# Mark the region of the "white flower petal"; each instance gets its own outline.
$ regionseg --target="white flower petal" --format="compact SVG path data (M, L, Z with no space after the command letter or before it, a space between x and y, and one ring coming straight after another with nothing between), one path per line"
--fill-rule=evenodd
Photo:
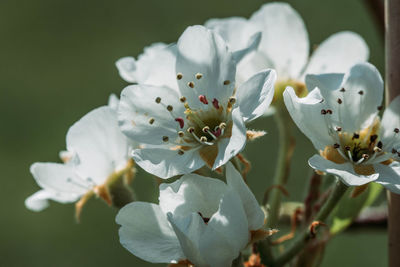
M175 215L185 216L193 212L201 212L202 216L209 218L218 210L219 202L223 195L227 190L226 184L220 180L213 178L204 177L196 174L186 174L178 180L170 184L164 183L160 185L160 206L164 213L172 212Z
M76 152L79 158L80 163L77 167L80 173L86 178L90 177L96 184L101 184L119 167L123 165L127 162L128 158L129 147L127 138L123 135L118 126L117 115L116 111L106 106L95 109L83 117L70 128L67 134L67 150Z
M248 22L246 18L240 17L229 17L231 18L216 19L212 19L208 20L205 24L206 27L213 30L219 34L226 42L231 52L232 51L237 51L242 50L248 47L249 41L253 35L253 39L257 31L256 27L252 24Z
M126 57L117 61L116 65L122 78L129 82L134 83L144 84L158 86L167 86L173 88L177 88L176 75L174 72L176 59L176 44L168 45L161 43L156 43L144 49L144 53L139 56L137 61L131 57Z
M374 168L379 174L379 178L374 182L381 184L393 193L400 194L400 164L396 162L389 165L378 164L374 164Z
M237 89L236 96L239 107L244 121L247 122L252 120L264 114L271 102L273 98L274 94L274 86L276 79L276 72L273 70L263 70L252 77L243 84Z
M324 74L320 74L318 75L310 74L306 76L306 85L308 90L312 90L316 88L320 90L324 90L324 92L328 92L337 90L342 85L345 75L346 74L340 73L328 73ZM328 105L333 105L331 104L337 103L337 98L339 95L337 97L333 96L333 99L328 98L327 101L329 102Z
M223 165L240 152L244 147L246 143L246 129L239 107L236 107L232 112L232 121L233 123L232 128L232 132L231 137L227 138L222 138L218 142L218 154L214 163L213 170Z
M182 74L182 78L178 82L179 87L181 94L185 97L192 108L201 107L202 103L199 100L199 95L205 95L210 102L215 98L221 103L226 103L233 92L235 84L235 75L236 65L231 52L229 52L226 44L220 36L214 32L202 26L191 26L186 29L177 42L178 51L176 67L176 72ZM196 74L202 74L200 79L196 78Z
M379 175L378 173L373 174L368 176L356 174L353 167L352 163L337 164L331 161L325 159L319 155L315 155L310 158L308 162L311 167L317 170L332 174L337 176L344 183L349 186L358 186L366 184L373 181L377 180Z
M341 84L339 84L340 75L336 74L307 75L306 79L307 87L311 83L319 88L327 104L333 111L344 131L349 132L355 132L367 127L372 123L378 112L378 107L382 104L383 90L383 80L377 69L372 65L368 63L361 63L353 66L347 74L345 75ZM342 104L338 104L337 100L341 98ZM345 92L340 91L344 88Z
M67 203L74 202L79 198L79 194L67 194L57 193L46 190L40 190L35 193L27 198L25 201L25 206L29 209L33 211L37 212L41 211L45 209L49 206L49 200L53 200L62 203Z
M137 68L136 64L136 60L132 57L123 57L116 62L116 66L119 72L119 74L124 80L128 82L133 83L137 81L136 76L136 70Z
M400 129L400 96L396 96L385 110L382 118L381 125L382 128L381 137L384 147L388 152L391 152L391 149L394 148L398 149L400 146L400 134L395 132L395 128Z
M185 151L183 155L179 155L178 151L174 150L159 148L146 148L134 150L132 155L136 163L142 168L146 171L161 178L169 178L178 175L192 172L202 167L205 163L200 157L198 153L193 149Z
M252 76L256 74L261 70L268 68L273 68L274 64L273 63L264 53L259 50L258 50L251 53L245 57L238 63L236 71L236 85L240 86L242 84L252 77Z
M49 206L49 200L48 202L49 196L49 195L47 191L45 190L40 190L27 198L25 201L25 206L29 209L37 212L41 211L45 209Z
M256 51L261 41L261 36L262 36L261 32L258 32L251 36L246 47L244 49L238 50L233 52L233 56L234 60L238 63L246 56L250 54L254 51Z
M164 144L163 136L168 136L170 141L177 139L179 127L179 123L175 119L179 117L185 117L183 104L179 102L179 96L176 91L171 88L145 85L133 85L127 87L122 91L118 114L119 122L122 132L130 138L140 143L156 145ZM168 104L174 109L170 113L167 109ZM156 103L157 98L161 98L161 103Z
M227 192L221 200L219 210L210 219L200 242L200 249L201 253L208 262L210 266L222 267L231 266L232 261L237 258L241 250L245 248L249 241L250 235L247 218L240 199L236 192L232 190Z
M334 141L329 134L328 127L324 117L321 114L321 110L325 106L321 103L322 97L318 89L313 89L305 98L298 98L292 87L287 87L283 93L285 105L293 120L301 131L309 138L317 150L323 150L328 145L333 145Z
M108 103L108 107L109 107L114 110L117 111L118 109L119 101L118 97L114 94L112 94L109 96Z
M256 24L262 32L262 39L258 49L272 62L272 66L267 65L264 67L271 67L276 69L279 79L298 78L307 61L309 53L309 44L307 31L303 22L300 16L289 4L283 3L270 3L262 6L249 20Z
M256 230L261 228L264 224L265 215L258 203L255 197L251 191L245 183L242 177L232 164L232 163L228 162L226 166L226 177L228 186L232 188L233 192L234 190L240 198L245 212L247 216L249 230Z
M204 257L207 257L207 255L201 255L199 249L199 242L207 227L203 221L199 214L195 213L190 214L184 217L175 217L172 213L168 213L167 217L172 226L179 241L184 254L188 260L196 266L207 267L211 267L206 262Z
M116 222L122 226L119 231L120 241L123 246L133 254L142 259L154 263L164 263L175 262L185 258L185 257L175 234L165 215L161 210L158 205L141 202L134 202L123 207L119 212L116 218Z
M90 189L89 185L87 181L83 180L77 175L75 171L74 166L70 165L55 163L35 163L31 165L30 170L35 179L39 186L50 191L64 193L68 193L72 194L81 195L85 194Z
M354 64L367 61L369 56L369 50L367 45L362 37L354 32L344 31L332 35L318 46L318 47L313 53L304 74L311 73L309 74L332 73L347 73Z

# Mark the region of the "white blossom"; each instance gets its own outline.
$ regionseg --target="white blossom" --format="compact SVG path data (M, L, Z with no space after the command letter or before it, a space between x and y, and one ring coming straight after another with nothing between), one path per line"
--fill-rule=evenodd
M261 230L264 223L264 214L253 195L231 163L228 162L226 176L227 184L217 179L205 177L194 174L187 174L171 184L160 184L160 190L159 205L142 202L131 203L122 208L116 218L116 222L121 225L119 232L121 244L133 254L142 259L154 263L166 263L189 262L195 266L204 267L208 266L217 267L231 266L232 262L251 241L251 232Z
M105 106L95 109L84 116L69 129L66 139L67 147L67 151L60 152L60 156L64 163L35 163L31 166L30 170L36 181L42 189L25 200L26 207L35 211L40 211L49 206L48 200L52 200L63 203L75 202L81 199L77 204L77 216L82 206L92 195L96 194L110 204L112 200L107 187L116 174L122 175L132 171L132 166L133 162L130 158L130 153L132 149L132 144L122 133L119 128L117 118L116 108L119 102L115 97L110 97L110 106Z
M310 166L318 170L339 176L346 185L357 186L373 181L380 183L396 193L400 192L400 167L399 163L400 139L399 131L400 127L400 97L396 98L385 111L381 120L378 115L379 110L382 109L383 81L377 69L369 63L360 63L352 67L347 74L332 74L306 75L307 88L314 88L307 97L301 98L297 97L293 89L289 87L284 91L284 98L286 106L293 120L299 128L311 141L320 154L309 159Z
M129 86L123 90L118 113L121 129L131 139L147 146L133 151L134 161L145 170L162 178L167 178L177 175L191 172L205 165L215 169L221 166L243 149L246 142L246 130L245 123L259 117L272 101L276 76L274 70L262 70L238 87L235 86L236 58L240 58L237 53L243 53L243 50L233 53L228 50L226 44L220 36L202 26L194 26L188 28L182 35L176 45L158 45L149 50L136 62L136 80L139 84ZM152 58L155 54L159 55L156 61L150 60L152 64L146 60ZM139 74L141 68L150 70L145 71L146 75Z
M304 83L305 73L312 73L317 74L322 73L347 72L351 66L357 63L367 61L369 54L369 50L364 40L358 34L348 31L339 32L332 35L318 46L309 58L310 45L306 28L301 17L288 3L266 3L248 19L241 17L235 17L219 19L211 19L205 23L206 27L216 30L227 42L229 47L236 50L243 48L246 44L242 41L257 32L262 32L261 42L257 50L247 56L238 64L237 74L236 78L238 85L262 69L271 67L277 71L277 80L275 90L275 98L280 98L285 87L289 85L294 88L298 96L304 96L308 93ZM266 113L271 115L271 109Z

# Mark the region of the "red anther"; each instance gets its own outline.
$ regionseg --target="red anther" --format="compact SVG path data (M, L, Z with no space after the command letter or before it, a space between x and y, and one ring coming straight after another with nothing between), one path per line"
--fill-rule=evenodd
M222 132L221 128L219 128L215 131L212 131L212 132L215 137L219 137L220 136Z
M199 96L199 101L206 105L208 104L208 102L206 98L206 96L202 95Z
M217 109L219 109L219 104L218 100L214 98L212 102L213 106Z
M184 122L183 118L179 118L181 117L175 119L175 122L176 120L179 124L181 129L182 128L184 127Z

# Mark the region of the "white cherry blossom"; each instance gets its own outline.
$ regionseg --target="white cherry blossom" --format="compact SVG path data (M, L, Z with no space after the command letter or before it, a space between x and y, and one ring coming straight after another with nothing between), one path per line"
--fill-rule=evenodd
M127 177L133 174L133 162L130 158L130 153L132 149L132 143L123 135L118 126L117 115L115 108L118 104L116 97L111 97L110 106L105 106L95 109L84 116L69 129L66 139L67 147L67 151L60 152L60 156L64 163L35 163L31 166L30 170L36 181L42 189L26 199L25 203L28 208L35 211L40 211L49 206L48 200L53 200L62 203L69 203L78 201L76 205L78 215L83 205L91 196L96 195L102 198L110 205L113 201L109 191L109 186L117 179L125 175Z
M162 178L166 178L194 171L205 165L215 169L221 166L243 149L246 142L246 130L245 123L259 117L272 101L276 76L274 70L262 70L253 76L239 87L235 87L236 58L241 58L237 54L230 52L220 36L202 26L194 26L188 28L182 35L176 45L164 46L156 46L164 53L146 78L136 75L139 84L129 86L122 91L119 109L119 120L122 131L131 139L147 146L133 151L134 161L145 170ZM150 68L144 62L150 55L145 54L137 61L137 74L141 67ZM243 53L242 49L236 53Z
M116 222L121 225L119 232L121 244L133 254L142 259L154 263L189 263L201 267L220 267L231 266L232 262L247 245L251 243L252 233L261 232L268 236L269 232L261 229L264 224L264 214L253 195L231 163L228 162L226 176L227 184L217 179L205 177L194 174L186 174L178 180L170 184L165 183L160 185L159 205L142 202L131 203L122 208L116 218Z
M287 108L293 120L299 128L311 141L320 154L309 159L310 166L318 170L339 176L346 185L357 186L373 181L380 183L395 192L400 193L400 167L398 162L400 153L400 97L396 98L385 111L381 120L378 115L379 110L382 109L383 81L377 69L369 63L360 63L352 67L347 74L332 74L306 75L307 88L314 88L307 97L299 98L290 86L284 91L284 100Z
M275 88L275 100L279 101L286 86L292 86L298 96L304 96L308 93L304 83L305 73L312 73L347 72L351 66L357 63L367 61L369 54L369 50L364 40L357 33L346 31L333 34L319 45L309 58L310 45L306 28L301 17L288 3L266 3L248 19L240 17L235 17L219 19L211 19L205 23L206 27L216 30L227 42L229 47L233 49L240 49L245 45L243 41L256 32L262 32L261 42L257 50L247 56L238 64L237 74L236 78L238 85L262 69L271 67L277 71L277 80Z

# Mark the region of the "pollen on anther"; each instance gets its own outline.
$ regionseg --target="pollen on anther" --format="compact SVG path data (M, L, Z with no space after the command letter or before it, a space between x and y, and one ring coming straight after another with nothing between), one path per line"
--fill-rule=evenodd
M345 150L349 151L350 150L350 146L345 146Z
M183 74L182 73L178 73L177 75L177 79L180 80L183 78Z
M342 99L338 98L337 100L338 104L342 104L343 100L342 102Z
M202 131L205 133L206 133L210 130L209 126L204 126L206 127L203 127Z
M183 137L184 136L184 132L183 131L179 131L178 134L179 137Z
M150 118L149 120L149 124L153 124L155 120L154 118Z
M157 97L155 100L156 103L160 103L161 101L161 97Z
M357 93L360 95L363 95L364 93L365 92L361 90Z
M162 140L164 141L162 142L168 142L169 140L168 136L163 136Z
M192 127L190 127L186 130L190 133L192 133L196 130Z
M323 110L322 108L321 113L323 115L327 114L327 112L324 108Z
M228 80L226 80L222 83L225 85L229 85L230 83L230 81Z
M340 132L341 130L342 132L342 128L338 126L337 128L336 126L336 131Z
M180 96L180 102L184 103L186 101L186 97L182 96L181 98Z
M181 155L185 154L184 153L184 151L180 149L179 151L178 149L178 154Z
M226 128L226 123L222 122L221 124L220 122L219 128L224 129Z
M400 130L397 128L395 128L394 131L396 134L400 132Z
M229 99L229 103L234 104L236 102L236 98L234 97L230 97Z
M333 146L335 149L339 148L341 146L337 143L336 142Z
M326 113L331 115L333 113L332 110L328 109L327 111L326 109Z
M194 88L194 83L192 82L188 82L188 84L187 84L190 88Z
M197 73L195 76L197 80L198 78L198 80L202 78L204 76L200 73Z
M168 104L167 109L168 111L172 111L173 110L173 106L169 105Z
M361 136L357 133L354 133L353 135L353 139L357 139Z
M361 156L365 159L368 159L369 157L369 155L368 154L364 154Z
M206 142L207 141L207 137L203 136L201 136L200 139L201 142Z
M341 88L340 91L341 92L345 92L346 91L345 88Z

